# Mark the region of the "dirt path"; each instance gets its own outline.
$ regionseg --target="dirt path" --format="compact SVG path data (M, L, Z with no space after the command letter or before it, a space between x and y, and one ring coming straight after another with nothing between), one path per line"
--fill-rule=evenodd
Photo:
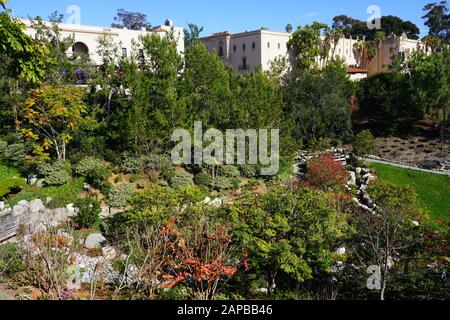
M16 300L12 293L7 290L4 289L4 285L3 287L0 283L0 301L11 300Z

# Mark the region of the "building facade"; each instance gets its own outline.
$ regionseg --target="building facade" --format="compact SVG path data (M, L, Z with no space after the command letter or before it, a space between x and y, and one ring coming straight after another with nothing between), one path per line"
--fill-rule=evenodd
M253 73L258 68L262 68L263 71L267 71L271 68L271 63L278 58L288 58L288 44L291 35L287 33L270 31L263 29L253 31L235 34L227 32L216 33L209 37L199 39L208 49L211 52L215 51L224 62L232 66L237 70L243 73Z
M135 30L121 29L106 27L101 27L82 25L68 24L62 23L58 24L60 34L64 38L73 37L74 43L72 47L67 53L68 55L77 54L86 54L94 64L101 65L101 58L98 53L98 38L104 35L110 36L120 48L120 54L124 57L130 56L133 52L133 43L138 41L140 36L155 34L165 37L172 32L177 45L177 49L180 54L184 54L184 35L183 28L175 27L170 19L163 24L155 27L151 31L143 30ZM20 19L26 25L25 33L34 38L37 32L32 27L31 20ZM50 26L48 21L43 23Z
M211 36L199 39L211 52L216 52L223 61L231 66L238 71L244 73L253 73L257 68L261 68L264 72L270 70L272 63L277 59L285 58L288 64L292 61L292 56L288 44L292 34L285 32L276 32L262 29L258 30L234 34L227 32L216 33ZM384 43L380 45L377 56L366 66L355 49L355 45L360 41L356 39L341 38L336 45L332 43L329 55L329 59L334 58L339 58L343 60L348 67L348 71L351 79L356 80L364 78L369 74L382 72L386 72L394 57L401 56L406 58L415 50L420 49L420 45L419 41L407 39L406 34L400 37L392 36L388 37ZM318 57L316 61L320 67L327 63Z

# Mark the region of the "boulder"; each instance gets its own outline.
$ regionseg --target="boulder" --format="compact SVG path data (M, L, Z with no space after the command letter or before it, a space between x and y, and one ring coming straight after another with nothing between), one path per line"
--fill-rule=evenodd
M76 212L74 205L75 204L70 204L66 206L66 210L68 217L72 217L75 216Z
M114 260L117 256L117 253L114 247L108 246L103 248L102 247L102 251L103 257L104 257L106 261L110 261Z
M29 202L25 200L22 200L18 202L18 206L27 207L29 206Z
M29 177L28 175L27 182L28 184L32 186L35 186L37 184L38 180L38 179L36 175L30 175Z
M97 249L102 248L103 244L107 241L102 234L98 233L91 233L86 239L84 244L85 248L90 249Z
M41 211L45 209L45 207L43 203L42 200L38 199L34 200L29 203L29 206L31 213L39 213L37 212Z
M5 203L2 201L0 201L0 211L4 210L6 207Z
M45 186L45 180L43 179L39 179L38 181L37 179L36 186L41 188Z
M356 186L357 185L356 174L356 173L351 171L349 172L350 176L350 179L348 183L348 185L352 186Z

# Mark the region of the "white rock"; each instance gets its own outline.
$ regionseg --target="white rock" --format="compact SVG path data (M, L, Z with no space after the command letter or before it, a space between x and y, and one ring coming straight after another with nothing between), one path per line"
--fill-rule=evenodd
M25 200L22 200L18 202L18 206L27 207L29 206L29 202Z
M66 210L68 217L73 217L75 215L76 211L74 205L75 204L70 204L66 206Z
M213 200L208 204L211 206L215 208L219 208L221 207L223 203L222 199L218 198L217 198Z
M350 170L349 175L350 173L350 179L348 183L348 185L355 186L357 185L356 177L356 173L355 172L351 172Z
M102 234L98 233L92 233L94 234L90 234L86 239L84 244L85 248L90 249L97 249L101 248L103 243L107 241L106 240L103 236Z
M419 222L415 221L412 221L412 224L417 227L420 226Z
M211 198L210 197L206 197L201 203L202 204L209 204L211 202Z
M42 201L43 200L38 199L31 201L29 204L29 206L31 213L38 213L40 211L45 209L45 207Z
M345 247L341 247L341 248L336 249L335 253L339 255L345 255L346 251L346 248Z
M359 168L359 167L355 169L356 174L361 174L362 170L362 168Z
M258 288L260 289L256 289L255 292L256 293L260 294L264 294L267 295L268 293L268 289L266 288Z
M104 257L106 261L111 261L115 259L117 255L116 251L114 247L109 246L107 247L102 248L102 252L103 256Z
M0 211L5 209L6 207L5 203L2 201L0 201Z

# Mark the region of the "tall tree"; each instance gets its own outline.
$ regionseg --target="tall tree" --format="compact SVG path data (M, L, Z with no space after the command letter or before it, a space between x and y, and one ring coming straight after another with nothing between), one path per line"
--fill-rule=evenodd
M187 48L193 46L195 42L199 39L200 34L203 32L204 28L192 23L189 23L188 26L189 29L184 29L185 41L185 47Z
M296 31L292 34L292 38L289 40L289 44L292 48L294 52L295 58L295 65L297 69L302 70L306 70L316 66L316 61L317 57L321 56L323 52L322 46L323 44L321 37L322 31L326 30L327 26L324 24L316 22L315 21L312 25L308 25L304 27L299 26Z
M118 9L117 14L118 15L114 18L114 22L111 26L114 28L124 29L125 28L132 30L140 30L144 28L147 30L151 30L151 24L147 21L147 17L144 13L134 12L127 11L123 9Z
M139 58L138 65L129 69L133 73L130 79L130 97L133 101L132 109L129 114L128 123L130 135L130 143L138 148L140 152L147 152L155 148L167 148L173 130L180 126L184 123L184 103L178 99L178 84L183 64L175 44L168 39L152 34L140 38L140 45L143 49L143 56Z
M447 1L445 0L438 3L431 3L426 5L423 10L427 13L422 17L425 21L425 25L429 28L429 35L436 36L442 39L443 42L450 44L450 11L447 5Z
M311 143L322 138L330 138L340 140L347 140L352 137L350 103L349 103L352 92L352 87L347 73L347 69L341 60L332 61L322 70L312 70L300 72L294 71L288 78L284 86L285 108L285 113L295 121L295 125L293 134L295 139L302 139L307 143Z
M192 47L187 49L185 60L185 69L181 85L183 99L185 99L189 113L189 121L185 124L189 126L196 120L201 120L205 126L213 126L217 128L230 128L231 119L234 117L232 109L232 93L230 87L230 76L226 67L217 55L209 53L206 47L203 44L197 43Z
M443 146L445 146L445 134L450 122L450 88L449 84L450 66L450 48L444 48L442 52L438 52L431 55L427 55L421 52L416 52L412 59L410 59L408 67L415 90L414 96L418 104L422 106L425 113L431 116L439 130Z

